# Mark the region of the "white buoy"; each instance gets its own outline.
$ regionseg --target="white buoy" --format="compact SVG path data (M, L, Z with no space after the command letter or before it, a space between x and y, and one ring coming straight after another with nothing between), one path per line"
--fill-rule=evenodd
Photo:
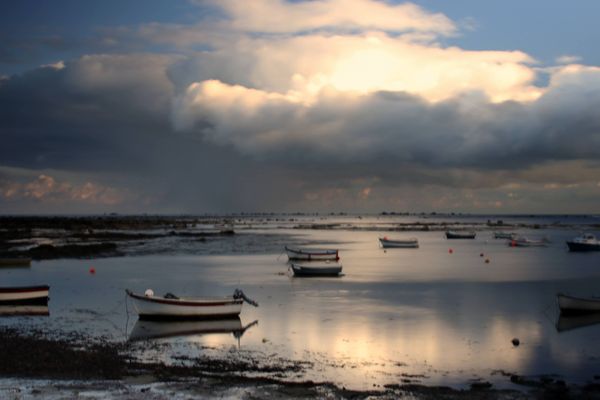
M154 293L152 289L147 289L144 293L146 297L153 297L154 295Z

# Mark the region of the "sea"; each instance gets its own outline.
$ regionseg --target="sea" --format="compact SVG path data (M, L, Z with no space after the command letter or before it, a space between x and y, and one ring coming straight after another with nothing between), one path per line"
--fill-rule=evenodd
M201 356L254 361L260 364L293 362L303 367L279 377L290 381L328 381L347 388L362 390L393 384L410 383L464 388L475 382L489 382L498 388L516 388L510 376L549 377L576 384L592 383L600 374L600 315L561 317L555 297L560 292L583 296L600 295L600 252L569 253L565 241L584 232L600 236L600 217L592 216L358 215L289 215L235 216L228 220L236 235L211 237L203 241L162 238L130 244L124 256L92 259L65 259L34 261L29 268L0 268L0 286L50 284L49 316L0 316L0 325L90 338L139 345L139 358L177 364ZM140 322L124 290L142 293L150 288L158 295L172 293L178 296L226 296L238 288L260 304L257 308L245 303L239 319L192 322ZM294 278L283 246L290 245L340 249L341 277ZM549 241L546 247L512 247L508 240L494 239L493 232L500 230ZM418 249L381 249L378 237L398 238L418 237ZM474 240L447 240L441 227L477 230ZM208 228L199 223L189 229L202 231Z

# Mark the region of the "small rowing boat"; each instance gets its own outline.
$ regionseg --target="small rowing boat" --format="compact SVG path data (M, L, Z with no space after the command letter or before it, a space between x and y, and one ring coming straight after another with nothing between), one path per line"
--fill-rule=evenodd
M595 313L576 314L572 315L561 313L555 326L558 332L562 332L585 327L594 325L600 323L600 312L593 312Z
M16 287L0 287L0 305L47 305L49 297L49 286L45 285L38 285L40 286Z
M475 239L476 233L472 231L446 231L446 238L449 239Z
M285 246L285 249L287 253L289 260L319 261L335 261L339 260L339 251L336 249L324 249L296 248Z
M549 240L545 238L539 239L532 239L525 237L518 237L512 239L508 242L509 246L514 247L546 247L549 242Z
M557 300L561 313L569 314L586 313L600 312L600 297L579 297L567 295L562 293L557 293Z
M233 317L237 316L241 313L243 302L245 301L254 306L259 306L256 302L246 297L244 293L237 288L232 296L220 297L184 297L180 298L169 293L163 297L155 296L152 290L148 289L144 295L136 294L126 289L127 294L133 301L134 307L140 319L204 319Z
M313 264L308 265L292 263L291 268L295 276L302 277L320 277L339 276L342 270L342 265L333 263Z
M379 241L382 248L418 248L419 246L417 238L399 239L389 239L386 237L379 237Z
M497 231L499 232L494 232L494 238L497 239L513 239L517 237L517 234L513 232L501 232Z
M570 251L574 252L593 251L600 251L600 241L594 235L590 234L585 234L575 238L566 242L568 246Z

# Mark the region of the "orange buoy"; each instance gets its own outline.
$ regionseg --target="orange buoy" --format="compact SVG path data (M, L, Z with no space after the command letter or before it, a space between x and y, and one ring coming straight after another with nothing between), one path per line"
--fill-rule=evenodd
M89 269L89 273L92 274L92 275L96 273L96 271L94 267L92 267Z

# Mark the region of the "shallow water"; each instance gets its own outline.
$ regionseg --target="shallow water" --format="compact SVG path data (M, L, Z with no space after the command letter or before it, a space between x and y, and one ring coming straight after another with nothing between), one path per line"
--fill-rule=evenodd
M171 343L178 354L256 354L262 357L280 357L313 363L306 373L293 379L329 380L349 388L364 389L405 380L426 384L467 385L471 380L481 378L502 387L510 387L509 379L499 371L524 375L556 374L573 383L587 382L600 373L600 325L598 320L559 320L555 296L559 291L582 295L600 294L600 253L569 253L564 242L578 233L572 229L519 230L533 237L548 236L552 241L546 248L512 248L503 240L493 240L491 231L479 231L476 240L446 240L441 232L386 232L351 230L304 230L261 226L260 230L247 229L244 238L222 238L222 255L180 255L176 247L171 255L127 257L90 260L58 260L34 262L29 269L1 269L1 285L46 283L51 286L50 317L0 317L0 324L44 327L127 341L138 320L125 298L125 287L140 293L150 287L158 294L170 292L180 295L227 295L238 287L261 304L257 309L245 304L239 322L229 320L218 333L178 336L174 326L146 328L153 334L176 335L154 341ZM285 257L276 248L288 238L298 243L328 243L340 248L344 276L337 278L292 278ZM377 236L419 237L420 249L379 249ZM258 320L239 337L227 332L237 325L244 326ZM240 239L251 249L244 254L229 250ZM169 360L173 354L152 354L148 356ZM273 238L277 246L260 243L266 238ZM510 340L518 337L521 345L514 347Z

